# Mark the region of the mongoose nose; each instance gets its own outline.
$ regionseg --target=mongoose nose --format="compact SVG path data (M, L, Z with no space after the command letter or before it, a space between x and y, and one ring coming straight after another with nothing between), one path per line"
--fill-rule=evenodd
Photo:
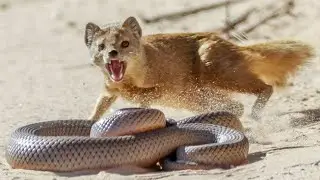
M109 57L116 57L118 54L119 53L115 50L113 50L108 53L109 55Z

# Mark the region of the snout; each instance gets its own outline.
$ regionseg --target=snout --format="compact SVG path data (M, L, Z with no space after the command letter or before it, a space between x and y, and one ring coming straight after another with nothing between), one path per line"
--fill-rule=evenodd
M110 50L112 51L108 51L110 52L108 54L109 58L113 59L111 58L117 58L118 54L118 51L114 50Z

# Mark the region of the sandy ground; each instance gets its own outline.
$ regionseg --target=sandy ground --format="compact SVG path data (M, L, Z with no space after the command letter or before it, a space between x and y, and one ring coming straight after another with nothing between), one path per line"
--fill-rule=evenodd
M245 115L241 119L249 130L247 134L251 142L250 147L249 164L228 170L188 171L124 175L113 173L104 172L89 174L57 174L49 172L41 172L25 170L14 170L10 168L4 157L5 146L10 133L16 128L29 123L56 119L85 118L89 115L101 88L102 77L99 71L89 65L89 58L83 39L83 29L88 20L101 24L121 20L130 15L150 17L210 3L210 0L197 1L187 0L172 1L168 0L123 0L111 1L93 0L89 1L83 0L64 1L50 0L0 0L0 110L1 114L0 125L0 131L2 135L0 139L0 179L114 179L118 178L143 179L274 179L320 179L320 125L317 121L320 117L320 62L318 57L306 68L293 79L293 86L287 89L275 93L267 105L264 117L260 123L254 122ZM297 17L284 16L273 20L261 26L248 35L250 41L255 41L268 39L291 38L303 40L314 45L319 50L320 14L318 10L320 6L320 2L315 0L299 0L294 11ZM145 34L164 32L195 31L207 31L223 25L224 15L224 9L217 9L203 12L180 19L170 21L166 20L153 24L142 24ZM231 8L231 17L234 18L246 9L256 5L267 8L264 4L279 5L278 1L251 0L236 5ZM163 109L169 117L183 117L191 114L181 110ZM255 98L248 95L239 95L239 99L246 105L246 115ZM112 108L114 109L131 105L120 100ZM255 15L249 19L248 24L257 20L262 17Z

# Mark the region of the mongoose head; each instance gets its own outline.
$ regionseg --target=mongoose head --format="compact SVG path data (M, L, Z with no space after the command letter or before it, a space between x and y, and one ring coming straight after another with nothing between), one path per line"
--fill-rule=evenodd
M117 24L107 25L106 27L102 28L95 24L90 22L86 25L85 32L85 43L88 48L90 53L91 59L95 65L99 66L106 75L109 76L112 81L116 82L120 82L123 78L126 72L128 65L136 57L140 54L140 39L142 35L142 31L140 25L134 17L129 17L121 24Z

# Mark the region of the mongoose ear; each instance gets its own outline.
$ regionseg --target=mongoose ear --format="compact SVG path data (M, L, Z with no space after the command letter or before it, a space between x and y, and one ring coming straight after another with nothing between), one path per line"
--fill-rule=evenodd
M142 30L137 20L135 19L137 18L132 17L128 17L124 22L122 25L122 27L130 29L137 37L138 38L140 38L142 35Z
M89 22L89 24L88 22L85 28L85 43L87 47L90 47L92 43L93 39L94 36L96 32L100 30L100 27L97 25L93 23Z

